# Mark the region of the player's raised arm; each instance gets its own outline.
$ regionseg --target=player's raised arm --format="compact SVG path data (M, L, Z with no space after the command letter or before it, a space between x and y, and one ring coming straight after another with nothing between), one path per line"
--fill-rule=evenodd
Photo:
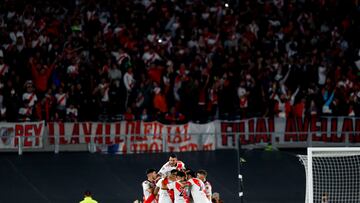
M167 166L165 166L169 163L165 163L158 172L158 175L161 177L167 176L166 175Z

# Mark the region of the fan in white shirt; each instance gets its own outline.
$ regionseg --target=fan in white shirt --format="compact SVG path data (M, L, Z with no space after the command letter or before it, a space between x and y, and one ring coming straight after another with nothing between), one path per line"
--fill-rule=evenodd
M34 91L34 89L31 81L27 81L25 84L26 91L27 92L23 93L22 98L23 101L28 101L28 105L29 107L33 107L36 103L38 100L38 99Z
M161 60L161 57L152 49L149 51L144 53L142 57L142 59L147 66L156 61L157 60Z
M126 53L123 49L120 48L118 51L119 52L111 52L112 56L114 56L115 60L117 61L118 65L122 65L122 64L126 59L130 60L131 59L130 55Z
M127 72L125 74L123 78L124 84L128 92L132 92L131 91L135 85L135 80L133 75L132 68L129 68Z

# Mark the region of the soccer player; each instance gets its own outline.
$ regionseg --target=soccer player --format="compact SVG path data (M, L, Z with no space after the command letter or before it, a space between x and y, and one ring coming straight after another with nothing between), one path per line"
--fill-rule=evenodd
M146 171L147 179L142 183L144 199L144 203L156 203L156 198L154 194L155 184L155 180L157 176L156 171L155 169L149 169Z
M207 171L205 170L198 170L197 174L197 178L201 180L205 185L205 189L206 195L211 202L212 194L212 187L210 183L207 179Z
M167 185L171 183L176 181L177 170L175 169L171 170L171 171L169 176L165 178L161 178L156 184L155 194L157 194L159 191L159 198L158 203L173 203L174 201L174 190L170 189L167 188Z
M168 176L171 170L175 169L179 171L184 171L185 169L185 164L181 161L178 160L176 155L175 154L171 154L168 162L164 164L158 173L161 177L165 177Z
M89 191L85 191L84 196L84 200L79 203L97 203L97 201L93 199L92 198L92 193Z
M175 198L173 199L175 200L174 203L190 203L189 191L188 190L186 179L186 175L184 172L180 171L178 171L176 177L177 179L178 180L167 185L168 190L169 189L173 189Z
M190 187L191 197L192 195L193 201L195 203L211 203L206 194L205 188L205 184L199 179L194 177L196 175L192 172L189 172L188 175L187 185Z

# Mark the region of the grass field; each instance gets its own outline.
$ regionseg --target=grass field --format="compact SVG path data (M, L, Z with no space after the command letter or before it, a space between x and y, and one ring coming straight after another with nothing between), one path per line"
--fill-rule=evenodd
M1 153L0 158L0 203L7 203L32 202L37 203L52 202L56 203L77 202L81 199L84 190L89 189L94 193L94 198L101 203L124 203L131 202L142 197L141 183L145 178L144 171L148 168L153 167L159 169L166 160L169 154L115 155L89 154L90 153L63 153L56 155L52 153L25 153L21 156L11 153ZM242 173L244 177L244 202L249 203L304 203L305 183L304 170L295 156L282 152L244 151L243 156L246 160L242 165ZM187 166L195 170L203 168L208 170L210 180L213 186L213 190L220 193L225 202L241 202L238 196L236 150L223 150L214 152L191 152L178 154L179 159L185 162Z

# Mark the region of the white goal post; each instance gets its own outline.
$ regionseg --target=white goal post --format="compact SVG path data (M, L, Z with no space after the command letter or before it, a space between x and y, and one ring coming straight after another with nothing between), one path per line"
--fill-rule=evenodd
M298 155L305 168L306 176L306 192L305 203L332 203L336 202L343 203L360 203L360 147L350 147L346 148L342 147L333 147L329 148L307 148L307 155Z

